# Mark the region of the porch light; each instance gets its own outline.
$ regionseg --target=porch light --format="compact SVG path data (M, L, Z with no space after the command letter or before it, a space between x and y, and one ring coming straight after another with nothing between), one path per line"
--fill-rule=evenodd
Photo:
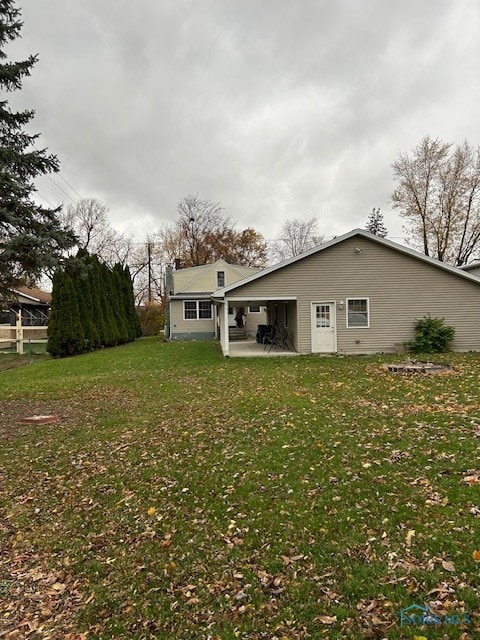
M345 304L344 300L341 300L339 303L339 309L343 311L345 308Z

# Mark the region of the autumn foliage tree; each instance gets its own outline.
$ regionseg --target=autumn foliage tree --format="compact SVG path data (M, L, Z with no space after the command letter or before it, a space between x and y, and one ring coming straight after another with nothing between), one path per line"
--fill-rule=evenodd
M397 186L392 196L392 202L406 222L412 244L420 246L425 254L456 266L466 264L480 249L480 148L474 148L466 142L455 147L448 143L425 136L410 154L401 153L392 166Z
M230 263L240 264L246 266L265 266L267 259L267 246L261 234L251 228L238 231L231 222L229 217L225 215L223 207L218 203L202 199L195 195L190 195L181 200L177 206L178 217L175 223L166 226L159 230L156 236L156 246L163 253L165 263L171 263L178 258L183 267L197 266L213 262L221 258Z

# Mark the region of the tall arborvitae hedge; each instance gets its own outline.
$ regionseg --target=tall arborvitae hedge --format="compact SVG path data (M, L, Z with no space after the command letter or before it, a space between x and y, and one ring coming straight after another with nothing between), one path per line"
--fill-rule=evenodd
M70 275L62 270L58 270L53 279L53 288L51 310L48 328L48 341L47 350L54 356L62 356L75 355L81 353L85 350L85 336L76 288Z
M124 268L119 264L112 269L100 262L96 256L90 256L85 250L81 250L76 257L67 262L65 269L57 271L53 280L52 304L48 332L48 351L54 356L63 356L72 355L103 347L112 346L132 341L142 334L135 308L132 282L128 268Z

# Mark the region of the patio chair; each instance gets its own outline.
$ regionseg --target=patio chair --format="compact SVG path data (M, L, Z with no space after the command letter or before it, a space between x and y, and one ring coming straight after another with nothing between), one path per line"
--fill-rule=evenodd
M274 325L270 334L265 336L265 343L264 350L269 346L268 353L276 346L283 349L292 350L292 348L289 343L288 332L286 328L282 326L278 325Z

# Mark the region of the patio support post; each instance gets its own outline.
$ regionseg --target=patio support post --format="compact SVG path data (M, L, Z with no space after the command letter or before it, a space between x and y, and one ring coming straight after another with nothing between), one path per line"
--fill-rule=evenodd
M229 356L229 335L228 316L228 312L229 304L227 299L224 299L222 311L221 324L220 323L221 331L221 344L224 356L227 357Z

